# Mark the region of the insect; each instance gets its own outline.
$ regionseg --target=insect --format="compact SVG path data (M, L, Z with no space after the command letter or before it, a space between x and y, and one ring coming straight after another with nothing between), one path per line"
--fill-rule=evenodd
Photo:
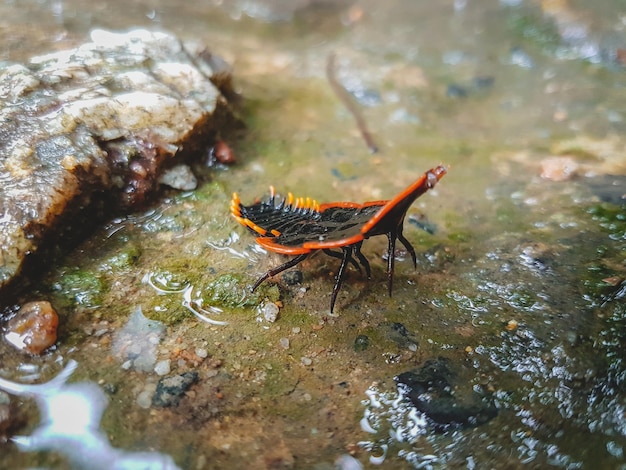
M254 283L253 291L266 280L298 264L314 253L321 250L328 255L342 260L337 274L331 298L330 311L333 312L337 295L344 281L348 264L352 265L360 271L363 266L369 280L371 275L370 264L361 251L363 240L379 235L386 235L388 239L387 260L388 293L392 295L396 240L400 241L411 255L415 268L417 264L415 249L403 235L403 223L408 209L417 198L433 187L448 172L444 166L440 165L428 171L393 199L361 203L347 202L336 202L321 204L309 198L295 198L290 192L286 198L276 194L274 187L270 187L270 197L266 200L244 207L237 193L233 194L230 211L236 220L257 235L256 242L265 249L281 254L296 256L290 260L268 271Z

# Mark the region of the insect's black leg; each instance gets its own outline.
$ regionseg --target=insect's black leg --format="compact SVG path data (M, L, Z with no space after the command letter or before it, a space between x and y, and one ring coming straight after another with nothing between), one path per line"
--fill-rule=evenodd
M387 232L388 240L388 286L389 296L391 297L392 293L393 277L394 272L395 256L395 242L398 237L396 231Z
M342 247L343 253L342 262L336 277L336 282L334 286L331 298L330 312L333 313L334 306L336 299L338 293L345 277L347 264L352 260L352 250L353 250L352 246Z
M299 255L287 262L272 269L268 271L261 277L256 281L252 288L253 292L258 288L260 284L269 278L274 276L298 264L307 258L310 253L306 253Z
M361 251L362 241L354 245L354 251L361 264L365 269L368 281L369 280L371 279L371 272L370 265L367 259L362 253Z
M410 254L414 265L415 270L417 266L416 253L413 246L411 244L403 235L403 225L401 224L398 228L397 238L404 246Z
M328 255L335 258L339 259L343 259L343 255L339 253L333 251L329 249L323 249L323 252ZM352 258L350 258L349 262L358 270L359 274L362 274L361 268L356 261Z

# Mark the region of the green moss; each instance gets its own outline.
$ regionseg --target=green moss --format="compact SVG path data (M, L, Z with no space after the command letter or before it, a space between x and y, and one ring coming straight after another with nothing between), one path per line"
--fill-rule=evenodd
M153 295L148 301L146 305L142 309L144 316L151 320L156 320L168 325L173 325L191 317L192 317L192 313L182 305L182 299L180 295Z
M127 271L136 265L142 253L141 249L138 245L131 243L127 244L121 250L108 258L101 264L101 270L114 272Z
M257 306L266 298L272 301L277 301L280 297L280 293L276 285L262 284L255 292L250 292L250 288L248 284L242 280L241 276L230 274L226 274L218 277L208 283L202 290L202 294L203 304L208 305L231 308L240 307L253 307Z
M212 181L201 185L197 190L191 193L178 194L174 197L174 201L178 203L199 202L213 202L217 200L221 200L225 202L228 202L230 195L222 183L216 180L212 180Z
M587 210L595 220L599 221L600 225L603 229L611 234L611 238L615 240L626 240L626 207L607 203L594 205Z
M465 232L453 232L455 233L451 233L448 235L448 239L455 242L466 242L470 240L471 239L471 235L469 233Z
M179 252L177 257L175 253L169 253L166 258L156 259L160 263L150 270L153 274L153 278L161 280L161 286L167 290L171 289L176 290L184 284L196 284L202 282L207 270L206 266L207 262L205 258L192 256L185 256Z
M59 280L54 286L55 290L71 304L87 307L97 307L101 305L103 297L108 290L108 284L102 275L90 271L77 269L70 272L67 272L60 276Z
M553 22L546 19L543 15L538 12L535 14L520 11L513 14L509 17L508 22L509 26L515 35L522 40L526 41L536 46L543 51L551 53L555 52L561 43L561 39L557 27Z

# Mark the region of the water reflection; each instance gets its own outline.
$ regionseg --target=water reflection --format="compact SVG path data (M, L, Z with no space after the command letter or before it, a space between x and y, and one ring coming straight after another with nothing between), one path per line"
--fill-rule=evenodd
M24 452L55 451L62 455L69 461L73 468L101 470L119 469L174 470L179 468L169 455L156 452L130 452L112 447L105 432L100 429L100 421L109 401L99 386L92 382L85 382L70 384L65 383L79 365L71 359L62 371L47 383L33 385L26 385L0 378L0 389L14 395L34 398L41 413L40 425L28 436L15 436L10 439Z

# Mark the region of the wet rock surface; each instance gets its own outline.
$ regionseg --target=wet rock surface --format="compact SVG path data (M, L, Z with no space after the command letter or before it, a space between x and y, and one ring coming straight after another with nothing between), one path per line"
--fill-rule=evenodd
M474 392L467 387L456 388L464 384L459 384L456 375L453 371L451 362L444 358L428 360L421 368L411 371L405 372L396 377L396 381L400 384L404 384L408 389L407 395L415 407L439 425L455 425L476 426L486 423L497 416L498 411L491 399Z
M157 188L159 174L175 161L198 154L215 138L220 125L220 117L228 114L226 101L211 80L214 74L208 55L197 46L186 45L170 34L135 30L122 34L93 30L90 41L75 49L32 58L26 64L4 63L0 69L0 270L0 289L19 273L26 258L37 250L60 225L71 223L71 214L80 213L102 193L109 193L122 207L139 207ZM183 187L188 190L194 182L188 178ZM221 83L225 83L224 70L219 70Z
M0 340L1 376L20 382L43 382L71 356L84 367L73 381L86 377L115 389L101 427L117 448L166 452L183 468L333 468L337 457L349 452L364 468L620 468L626 447L624 381L626 332L624 222L619 193L591 186L593 175L624 175L624 69L597 55L589 61L553 34L543 6L558 9L548 17L578 18L588 26L590 45L611 37L623 49L623 27L614 1L598 0L591 9L578 2L522 1L420 2L366 0L343 12L323 1L315 12L298 14L297 21L271 25L247 16L232 18L219 12L234 2L109 2L105 5L66 0L58 17L50 11L61 4L26 1L0 4L3 17L25 19L2 31L8 56L21 63L45 50L75 47L95 25L163 27L217 48L236 66L248 132L235 146L238 166L225 170L215 150L211 181L188 193L171 192L148 210L112 220L76 248L15 303L21 305L44 292L65 320L57 347L41 358L27 358ZM371 281L350 268L333 317L327 312L337 264L322 255L302 262L303 284L290 288L280 276L250 295L250 287L263 273L287 259L260 251L245 229L226 219L232 191L261 198L269 185L323 201L371 201L396 195L423 168L442 162L450 166L449 180L408 212L403 234L416 247L417 270L406 253L397 250L393 298L385 290L385 239L366 240L362 248L372 265ZM413 405L392 378L442 356L449 359L451 398L470 404L485 391L496 400L499 415L481 426L438 424ZM126 370L110 349L131 312L140 306L146 317L165 323L152 371ZM337 55L337 78L358 104L381 151L369 155L350 115L330 90L323 70L330 52ZM199 378L176 406L156 407L151 403L159 378L197 370ZM58 454L22 453L11 443L0 451L0 468L58 467ZM11 399L29 425L9 434L29 434L37 425L36 409L29 400ZM401 323L413 337L396 343L383 323ZM281 304L279 316L270 324L258 309L269 301ZM447 98L446 87L452 82L468 89L466 98ZM542 162L553 156L560 165L542 177ZM494 76L493 84L479 90L473 79ZM361 334L369 339L367 349L355 351L355 339ZM248 7L272 1L252 0ZM16 50L16 36L25 44Z

